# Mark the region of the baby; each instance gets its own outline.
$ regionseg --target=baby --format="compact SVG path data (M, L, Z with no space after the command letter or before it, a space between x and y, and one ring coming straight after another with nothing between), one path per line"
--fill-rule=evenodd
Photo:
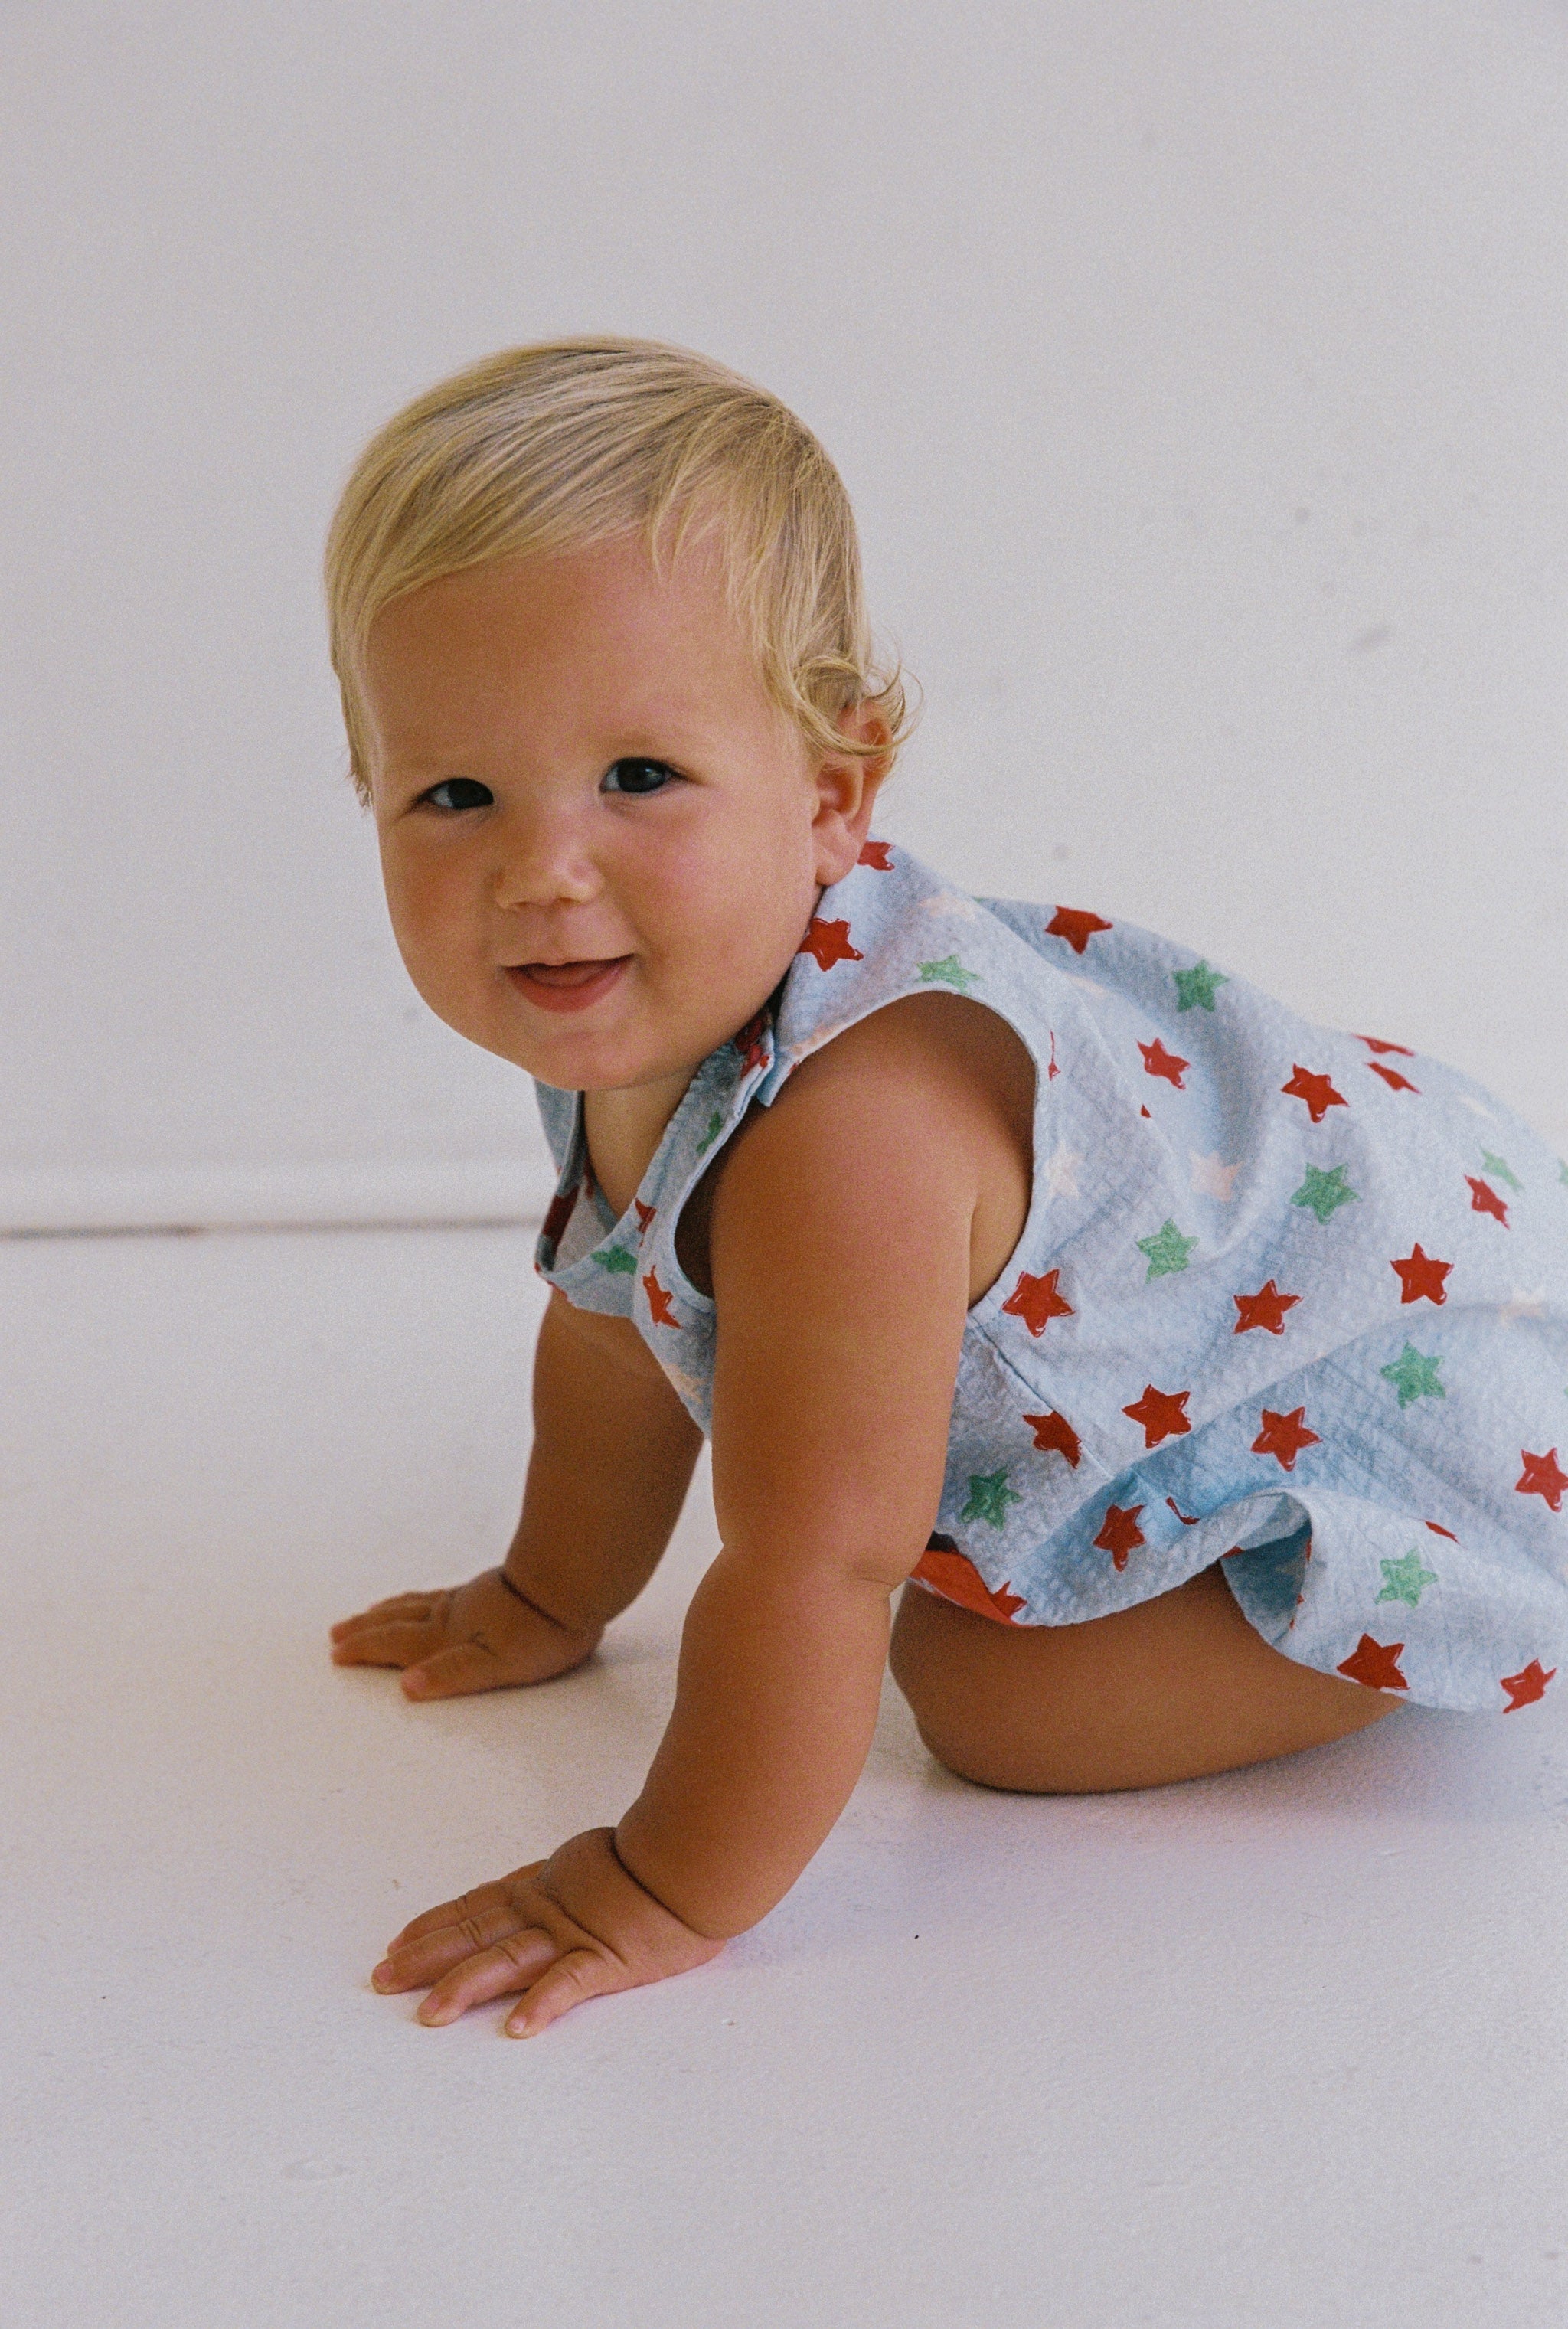
M1184 948L1083 910L970 898L871 830L875 799L909 725L902 686L872 662L852 512L824 450L779 401L709 361L652 343L589 339L505 352L439 385L385 427L354 468L331 528L326 585L354 779L375 816L392 926L415 986L449 1025L532 1074L560 1176L535 1257L551 1293L536 1349L532 1449L520 1523L504 1562L456 1589L398 1596L332 1629L337 1662L398 1665L414 1699L542 1681L580 1664L652 1574L708 1436L722 1549L690 1604L673 1714L640 1796L620 1820L413 1919L372 1976L382 1991L423 1988L426 2023L515 1993L507 2032L532 2035L578 2003L698 1965L778 1902L830 1831L867 1757L887 1658L931 1753L990 1787L1051 1792L1148 1787L1292 1752L1364 1728L1401 1702L1510 1712L1543 1697L1568 1642L1568 1166L1468 1080L1389 1041L1320 1031Z

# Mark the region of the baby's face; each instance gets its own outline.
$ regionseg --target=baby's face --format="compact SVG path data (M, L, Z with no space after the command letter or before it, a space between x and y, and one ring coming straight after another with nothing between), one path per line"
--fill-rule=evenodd
M414 985L437 1014L465 1036L561 1089L612 1089L686 1074L758 1010L789 966L822 888L846 874L865 835L874 787L861 762L817 761L799 731L769 699L744 637L726 608L716 548L688 550L661 584L641 543L628 540L560 555L498 563L443 578L388 604L372 624L364 672L373 804L392 928Z

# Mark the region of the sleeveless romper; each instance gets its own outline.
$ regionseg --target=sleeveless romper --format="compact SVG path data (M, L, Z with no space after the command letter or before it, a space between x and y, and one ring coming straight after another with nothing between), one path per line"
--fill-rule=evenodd
M940 1507L916 1581L983 1615L1016 1625L1079 1623L1166 1592L1218 1560L1248 1620L1270 1645L1307 1665L1436 1707L1511 1711L1543 1696L1568 1645L1568 1171L1519 1118L1459 1072L1388 1042L1323 1030L1173 942L1087 911L964 895L893 844L870 841L845 879L825 891L772 1005L700 1065L626 1214L616 1221L588 1175L580 1095L535 1087L560 1180L536 1249L536 1269L576 1307L629 1316L704 1432L710 1429L715 1308L684 1276L674 1249L682 1204L754 1098L770 1104L795 1066L848 1026L900 996L938 989L981 1002L1015 1029L1035 1066L1033 1193L1024 1232L999 1278L968 1313L957 1376Z

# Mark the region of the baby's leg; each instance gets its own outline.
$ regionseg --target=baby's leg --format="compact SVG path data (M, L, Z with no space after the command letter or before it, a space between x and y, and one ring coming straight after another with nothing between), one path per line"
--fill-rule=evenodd
M1320 1744L1370 1725L1400 1702L1390 1696L1301 1665L1270 1647L1245 1620L1216 1564L1172 1591L1120 1612L1077 1625L1015 1627L981 1617L913 1585L905 1587L893 1628L890 1663L930 1752L956 1774L994 1787L1036 1792L1092 1792L1159 1785L1242 1766Z

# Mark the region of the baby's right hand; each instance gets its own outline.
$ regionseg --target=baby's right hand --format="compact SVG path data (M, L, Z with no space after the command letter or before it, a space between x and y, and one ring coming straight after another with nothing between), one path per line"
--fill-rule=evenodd
M585 1661L601 1637L602 1627L574 1632L537 1611L492 1568L462 1586L395 1596L331 1627L332 1662L342 1664L369 1664L403 1668L401 1689L411 1699L437 1698L547 1680Z

